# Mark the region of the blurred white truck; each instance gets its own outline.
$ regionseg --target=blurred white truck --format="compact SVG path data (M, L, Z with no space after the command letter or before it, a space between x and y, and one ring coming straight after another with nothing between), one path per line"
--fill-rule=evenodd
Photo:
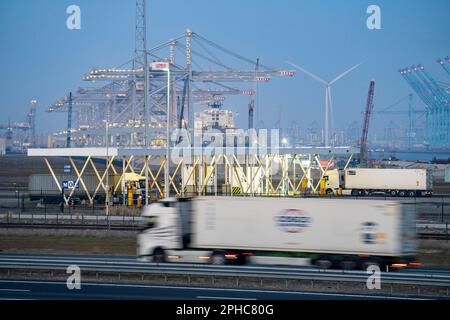
M296 259L307 259L312 263L324 268L334 267L347 269L366 268L373 264L381 266L405 264L413 260L416 250L415 214L412 206L395 201L375 200L319 199L297 198L198 197L190 199L167 199L150 205L143 209L144 226L138 236L138 256L149 258L156 262L178 262L222 264L230 263L243 264L250 261L254 262L263 257L278 257L290 262L281 264L295 264Z
M424 169L395 169L361 168L351 168L353 169L340 170L336 169L327 171L324 177L325 181L325 189L327 194L337 193L341 187L343 194L350 194L354 196L369 195L380 193L392 196L409 197L428 195L432 193L432 175L431 171Z

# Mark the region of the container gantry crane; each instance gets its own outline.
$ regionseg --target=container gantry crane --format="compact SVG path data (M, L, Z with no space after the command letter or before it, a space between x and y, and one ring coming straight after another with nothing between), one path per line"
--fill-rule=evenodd
M444 60L440 59L437 60L437 61L445 71L446 71L449 76L450 74L450 69L448 65L450 65L450 58L448 55Z
M429 71L425 69L423 65L419 65L401 69L399 71L404 80L409 84L425 104L426 108L425 112L426 118L427 143L433 148L449 148L450 144L450 92L448 83L443 84L435 80ZM448 68L442 60L437 60L446 72ZM446 57L446 62L450 61Z
M223 47L189 30L183 36L177 37L147 50L147 55L157 61L161 61L166 54L160 52L167 48L170 53L171 90L176 97L172 103L178 107L178 114L172 113L171 123L178 128L182 127L192 130L194 123L192 108L195 103L207 104L230 95L255 95L255 89L244 88L240 86L250 83L270 81L275 76L292 77L295 72L288 70L279 70L258 63L258 67L251 70L238 68L229 66L230 60L236 59L241 63L247 64L252 61ZM105 108L111 108L111 132L117 133L115 137L124 135L131 136L142 135L146 124L149 128L149 133L157 135L165 126L166 109L167 73L150 69L148 75L149 79L148 94L149 103L148 118L144 116L143 101L144 81L143 68L124 65L113 68L94 68L82 79L92 83L101 81L109 83L105 86L82 88L73 97L73 107L78 111L85 107L90 112L77 112L78 118L78 127L83 124L83 136L101 136L102 117L106 114ZM68 100L63 98L62 103L56 103L46 110L50 112L68 108ZM176 54L186 56L186 66L177 63ZM139 142L130 141L126 145L139 145ZM223 59L229 59L226 63L219 60L219 56ZM75 136L78 129L74 128ZM254 60L251 65L256 66ZM203 49L204 53L199 51Z
M408 115L408 124L407 143L409 147L412 147L413 139L416 135L415 134L415 120L414 116L416 116L416 120L425 114L426 110L414 109L413 106L413 95L411 93L389 106L378 111L373 111L372 114L383 115ZM396 106L406 100L408 98L408 110L391 110Z
M107 82L105 85L81 88L72 97L73 111L76 116L73 120L77 124L72 126L72 146L76 138L78 145L101 145L105 115L109 113L112 135L126 146L147 145L147 133L160 141L167 123L167 103L172 104L172 110L170 122L174 127L185 128L192 131L194 124L193 104L207 104L229 95L253 95L255 90L239 87L243 84L257 81L267 82L274 76L283 76L292 77L295 73L290 70L280 70L263 65L255 70L243 67L246 63L254 66L255 62L204 37L189 29L181 35L163 42L151 48L147 48L146 7L146 0L136 0L135 56L130 60L120 65L110 68L94 68L82 78L89 83ZM167 72L152 70L150 66L152 61L169 61L170 67L171 81L167 90ZM69 107L67 96L47 108L47 112L67 111ZM171 91L173 99L168 103L166 97L167 91Z

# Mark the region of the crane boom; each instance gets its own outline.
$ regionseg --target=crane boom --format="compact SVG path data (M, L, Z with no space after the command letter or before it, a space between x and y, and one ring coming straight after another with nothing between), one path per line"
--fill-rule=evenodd
M368 134L370 119L373 108L373 104L374 90L375 82L373 79L370 83L364 114L364 120L362 134L360 144L360 166L363 167L367 166L367 146Z

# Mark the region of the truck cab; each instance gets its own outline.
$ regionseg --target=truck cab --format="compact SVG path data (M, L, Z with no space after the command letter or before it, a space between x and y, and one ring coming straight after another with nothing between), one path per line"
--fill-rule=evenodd
M177 208L178 204L176 199L169 198L158 202L153 203L145 207L142 212L142 219L143 217L142 227L138 236L138 257L157 256L162 252L169 249L181 249L183 245L179 230L181 226L180 225L179 213Z
M339 188L343 186L343 182L344 176L343 172L337 169L333 169L331 170L327 170L326 173L323 178L325 181L325 193L329 195L333 194L337 194L339 190Z
M191 227L192 207L192 198L167 198L155 203L150 204L143 209L142 214L143 221L141 230L138 236L138 256L145 259L150 257L155 262L173 261L184 262L199 262L199 256L202 263L208 252L200 252L191 247L192 235Z

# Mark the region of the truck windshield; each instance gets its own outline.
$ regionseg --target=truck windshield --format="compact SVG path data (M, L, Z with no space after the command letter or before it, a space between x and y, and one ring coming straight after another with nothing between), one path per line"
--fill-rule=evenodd
M153 228L156 226L156 222L157 218L156 216L146 216L148 217L144 217L143 221L143 225L142 229L145 230Z

